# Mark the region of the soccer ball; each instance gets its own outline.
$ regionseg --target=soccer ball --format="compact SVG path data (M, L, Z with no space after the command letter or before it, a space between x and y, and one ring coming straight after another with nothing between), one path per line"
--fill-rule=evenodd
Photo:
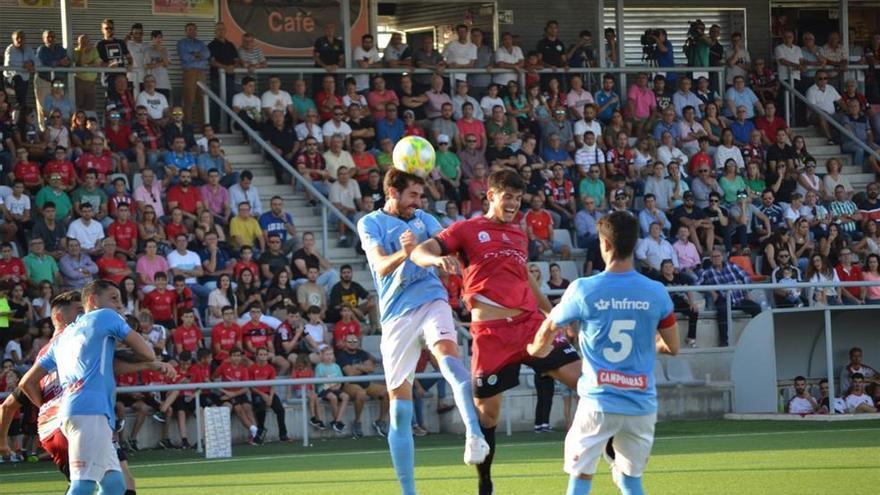
M428 176L434 168L436 161L435 151L432 145L424 138L417 136L406 136L397 142L393 150L392 158L394 167L398 169L418 176L424 178Z

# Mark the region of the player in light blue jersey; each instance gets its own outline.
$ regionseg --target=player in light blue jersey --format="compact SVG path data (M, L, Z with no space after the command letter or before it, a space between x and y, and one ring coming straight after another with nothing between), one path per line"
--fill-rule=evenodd
M661 284L634 271L633 252L640 232L637 220L626 212L617 212L600 219L598 226L600 250L607 269L601 274L577 280L570 285L527 349L530 354L539 357L550 353L555 336L565 325L579 325L578 340L583 357L582 374L578 383L579 404L573 424L566 438L564 469L570 476L567 495L585 495L590 492L592 476L610 438L615 454L612 468L615 482L624 495L643 495L641 477L646 465L653 442L657 403L653 371L657 352L675 355L679 347L679 338L671 298Z
M381 350L385 369L385 378L391 401L390 427L388 437L394 467L404 495L414 495L414 448L411 425L413 416L412 383L424 340L437 359L441 373L452 387L456 404L465 424L467 437L464 458L465 464L480 464L490 450L482 435L472 396L470 375L458 355L456 332L446 290L433 270L420 267L409 260L410 253L420 243L442 230L436 219L419 209L425 180L393 168L386 174L384 182L386 201L384 208L369 214L358 221L358 231L379 296L382 332ZM447 269L454 271L455 266L451 265Z
M126 486L113 442L112 425L115 421L114 403L115 385L113 362L117 342L123 342L131 349L135 358L144 362L154 361L155 357L153 350L136 332L132 332L121 315L122 307L119 290L110 282L101 280L90 283L81 292L85 312L53 341L50 348L36 363L23 379L22 383L30 383L57 369L59 381L64 391L58 415L61 422L61 431L67 439L71 484L67 495L92 494L98 486L102 494L124 494ZM40 407L42 398L38 390L24 390L35 406Z

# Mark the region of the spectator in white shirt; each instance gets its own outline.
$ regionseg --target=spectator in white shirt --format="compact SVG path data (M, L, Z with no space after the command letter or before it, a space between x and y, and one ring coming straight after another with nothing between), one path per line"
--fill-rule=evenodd
M269 89L262 94L261 103L264 115L264 120L269 120L273 110L281 110L287 115L295 116L295 110L292 103L292 99L289 93L281 89L281 79L277 76L271 76L269 80Z
M597 107L594 101L583 105L581 114L582 118L574 123L574 127L573 131L576 145L579 147L582 142L582 138L586 132L591 131L594 135L597 143L602 143L602 124L596 119L597 111Z
M636 247L635 256L636 260L644 267L659 272L661 265L664 260L671 259L677 271L679 268L679 262L677 256L670 243L661 237L662 228L660 223L655 222L650 225L650 235L639 240Z
M524 57L521 48L513 43L513 37L511 33L506 32L501 35L501 44L495 52L494 59L494 65L499 68L508 69L519 71L524 66ZM496 73L493 77L493 82L498 85L505 86L511 81L517 79L517 73L505 71Z
M803 415L815 413L819 407L818 402L807 392L806 379L802 376L797 376L794 380L795 395L791 398L786 406L786 412L793 414L798 414Z
M242 91L234 95L232 101L232 109L253 128L262 121L262 99L254 94L256 87L256 81L252 76L247 76L242 79L241 87Z
M338 209L353 222L354 216L357 211L361 196L360 189L356 181L351 179L348 167L342 166L337 171L337 181L331 184L328 198L333 204ZM339 235L339 247L350 247L354 244L349 242L348 235L348 228L344 222L340 221L334 215L332 223L337 223Z
M846 411L850 413L872 413L877 412L873 399L868 395L864 393L864 376L860 373L856 373L852 375L852 382L848 393L845 398Z
M463 117L462 106L466 103L471 103L474 110L472 117L480 121L485 120L482 108L477 100L468 94L469 89L468 82L465 80L456 82L456 94L452 97L453 111L453 118L457 121Z
M352 57L359 68L365 69L377 67L381 67L382 63L378 51L374 45L374 36L368 33L362 36L361 41L361 45L355 47ZM359 74L354 76L356 83L356 88L359 93L366 93L370 88L368 74Z
M163 94L156 91L156 78L151 74L145 76L143 81L144 89L138 95L136 102L136 106L144 106L147 110L149 119L164 127L169 116L170 108L167 99Z
M444 50L443 55L449 69L459 68L473 68L476 62L477 56L477 50L475 45L469 42L468 37L469 31L467 26L463 24L459 24L456 28L458 38L447 44ZM466 74L455 74L455 80L467 80Z
M808 89L806 95L807 100L812 104L816 106L828 115L817 112L811 112L810 119L813 124L819 126L829 145L835 144L830 126L826 119L833 116L837 110L837 104L841 101L841 96L835 88L827 83L828 79L828 73L823 70L819 70L816 74L815 84Z
M800 80L800 71L806 67L801 48L794 43L795 37L792 31L786 30L783 35L783 43L776 46L774 50L774 57L777 63L779 80L789 82L789 74L793 80Z
M324 137L324 145L329 148L331 136L340 135L343 139L343 149L351 150L351 137L352 129L343 119L345 116L345 110L340 106L334 106L332 113L332 118L325 123L322 128L322 132Z
M80 209L81 217L71 223L68 228L67 237L75 239L80 243L82 250L92 257L96 257L101 255L103 251L99 241L105 237L104 233L104 229L100 222L93 219L94 211L93 207L90 202L80 203Z
M243 170L239 176L239 183L232 185L229 189L229 204L238 205L243 202L249 203L251 207L251 214L257 218L263 213L260 194L256 186L252 184L253 178L253 173L249 170Z

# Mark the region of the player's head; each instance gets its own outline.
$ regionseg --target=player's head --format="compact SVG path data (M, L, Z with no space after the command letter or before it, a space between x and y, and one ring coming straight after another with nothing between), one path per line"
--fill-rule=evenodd
M81 291L81 299L86 313L99 309L111 309L122 314L124 308L121 302L121 295L116 285L110 281L104 280L97 280L87 284Z
M514 171L508 170L498 170L489 176L488 183L487 198L489 202L489 217L504 223L508 223L513 222L521 207L523 193L525 189L525 185L520 175Z
M804 393L806 389L806 381L805 377L801 376L797 376L794 380L794 386L796 394L800 395Z
M56 331L60 331L69 324L73 322L83 309L80 292L69 290L56 295L50 302L51 310L51 319Z
M386 173L383 186L386 196L386 204L389 208L390 212L402 218L410 218L421 205L421 199L425 182L421 177L393 168L392 168Z
M600 242L600 249L604 262L608 265L613 261L623 262L631 259L639 236L639 227L638 220L628 212L622 211L616 211L598 220L598 230Z

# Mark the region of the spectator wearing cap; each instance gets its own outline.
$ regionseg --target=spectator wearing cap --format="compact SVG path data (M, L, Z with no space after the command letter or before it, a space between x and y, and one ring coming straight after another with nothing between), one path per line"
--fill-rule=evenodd
M749 143L751 139L751 133L755 128L753 122L747 118L748 110L746 106L741 105L736 108L736 114L734 119L730 124L730 128L733 133L734 139L734 143L738 146L742 147Z
M253 173L249 170L243 170L239 176L239 180L237 184L233 184L229 189L230 205L238 205L243 202L249 203L251 207L251 214L257 216L261 215L263 211L259 192L256 186L252 184L253 178Z
M75 220L68 225L67 237L78 241L79 245L86 254L90 256L96 257L101 255L102 249L99 243L105 236L103 227L99 221L94 220L94 210L91 203L86 202L79 205L80 217Z
M756 316L762 311L761 306L752 300L747 290L736 289L728 291L711 291L711 296L717 315L717 322L719 330L719 347L725 347L729 345L727 314L727 298L729 293L731 304L731 309L745 312L752 317ZM724 254L718 247L711 251L710 266L702 271L698 283L700 285L748 285L750 281L749 275L738 266L727 261Z
M404 136L418 136L427 139L427 134L423 126L416 121L415 114L412 110L408 109L403 112L404 132Z
M552 119L541 123L541 136L545 138L542 145L542 149L550 145L550 137L555 134L559 137L561 147L568 152L574 152L574 131L571 123L567 118L567 114L564 108L558 108L553 111L553 115Z
M42 110L41 117L48 120L52 112L58 112L61 116L62 122L69 122L73 113L74 107L68 95L65 94L65 84L63 79L59 78L54 78L51 83L51 88L42 101Z
M683 203L672 211L671 218L672 230L677 232L679 225L686 225L690 230L691 241L704 253L712 250L715 242L715 231L713 222L709 220L703 210L695 206L695 196L692 191L688 191L683 194Z
M376 119L375 132L376 140L380 142L385 139L389 139L393 147L405 134L405 126L403 121L398 118L398 107L397 103L386 103L382 118Z

